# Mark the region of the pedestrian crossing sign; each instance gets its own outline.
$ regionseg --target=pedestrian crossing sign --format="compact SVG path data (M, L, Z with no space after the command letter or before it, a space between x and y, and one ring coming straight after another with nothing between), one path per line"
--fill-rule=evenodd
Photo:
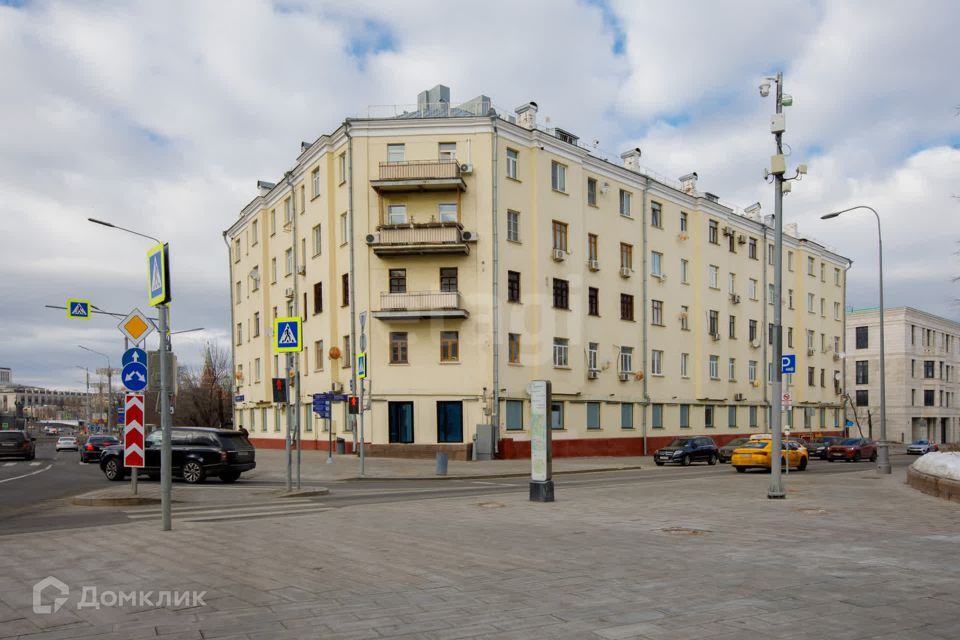
M169 275L169 255L168 244L158 244L147 252L148 269L148 281L149 303L151 307L170 302L171 298Z
M275 353L283 353L298 352L302 350L302 334L301 319L298 317L287 317L285 318L276 318L274 321L273 343Z
M68 299L66 305L68 318L75 319L90 320L90 310L91 304L89 300Z

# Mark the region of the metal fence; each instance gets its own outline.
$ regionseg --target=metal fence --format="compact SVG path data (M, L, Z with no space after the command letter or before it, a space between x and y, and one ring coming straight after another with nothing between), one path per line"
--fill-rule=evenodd
M432 226L396 227L385 227L380 230L379 245L386 245L445 244L457 244L462 242L460 230L458 225L440 226Z
M427 291L425 292L411 292L397 293L381 292L380 301L381 310L388 311L394 310L403 311L424 311L450 309L460 309L460 293L456 291Z
M460 165L454 160L427 160L423 161L381 162L379 166L379 176L381 180L424 179L449 178L458 178L460 174Z

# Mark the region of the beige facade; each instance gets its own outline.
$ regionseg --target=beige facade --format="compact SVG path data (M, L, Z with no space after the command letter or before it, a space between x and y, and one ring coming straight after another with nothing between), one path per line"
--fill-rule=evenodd
M960 365L960 323L908 307L884 310L885 376L887 438L892 441L909 442L915 439L928 439L939 443L960 441L960 408L957 404L957 394L960 389L957 370ZM879 336L880 316L878 309L852 311L848 315L845 384L850 400L847 411L849 419L859 423L866 434L872 421L872 437L879 437L880 379L879 367L880 340Z
M773 230L756 213L743 213L696 189L696 173L679 182L654 177L638 166L639 152L626 152L619 164L600 158L563 130L538 127L534 103L518 108L517 115L491 114L486 97L456 107L431 108L440 86L422 95L419 109L400 118L353 120L304 148L292 172L293 190L286 183L266 184L228 230L238 404L237 420L259 441L278 441L285 431L285 416L271 402L269 378L283 375L284 359L271 353L272 318L294 313L291 290L298 276L297 311L304 317L301 400L332 387L351 389L359 314L366 312L369 410L365 415L367 442L379 446L471 442L476 423L498 424L503 454L523 455L530 413L525 388L532 378L553 380L555 447L559 454L640 452L680 433L704 433L719 439L768 428ZM846 259L799 235L793 226L784 237L784 343L798 353L798 373L793 382L794 430L833 430L839 420ZM323 447L327 433L306 407L304 441ZM287 265L294 224L284 224L287 205L296 217L299 276ZM355 438L343 407L334 409L333 432L351 442ZM351 270L352 253L352 298L345 299L343 284ZM339 361L329 358L334 345L342 352Z

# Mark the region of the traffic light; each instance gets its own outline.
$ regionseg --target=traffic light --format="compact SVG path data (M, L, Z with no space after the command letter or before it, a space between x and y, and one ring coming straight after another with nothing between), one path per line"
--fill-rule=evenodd
M355 395L349 395L348 398L348 414L352 415L359 414L359 397Z
M272 385L273 393L273 401L277 403L286 403L288 399L287 396L287 380L284 378L272 378L273 387Z

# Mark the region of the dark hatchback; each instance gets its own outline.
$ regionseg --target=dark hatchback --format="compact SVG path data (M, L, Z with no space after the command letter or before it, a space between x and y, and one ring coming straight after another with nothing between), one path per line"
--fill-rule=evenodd
M35 458L36 438L30 436L27 432L20 430L4 430L0 432L0 456L14 456L21 457L26 460L32 460Z
M749 437L740 437L742 438L737 438L729 442L718 449L718 458L720 463L725 463L730 461L735 450L749 442Z
M819 437L809 442L807 447L810 458L816 457L825 460L827 459L828 449L831 445L837 443L844 438L833 436L825 436L823 437Z
M686 466L696 461L704 461L711 465L717 464L718 456L718 448L710 437L699 437L677 438L668 445L657 450L654 454L654 461L657 466L661 466L667 463L676 463Z
M216 476L226 483L236 482L241 473L255 468L255 449L246 437L237 431L202 427L173 427L171 431L172 467L173 476L182 478L187 483L201 483L211 476ZM119 481L128 476L133 469L123 467L123 446L114 446L104 450L101 456L100 467L107 479ZM145 441L145 471L151 479L160 479L160 459L162 432L158 429L148 435Z
M83 463L90 463L100 461L103 449L120 444L119 439L113 436L95 435L88 436L84 444L80 446L80 461Z

